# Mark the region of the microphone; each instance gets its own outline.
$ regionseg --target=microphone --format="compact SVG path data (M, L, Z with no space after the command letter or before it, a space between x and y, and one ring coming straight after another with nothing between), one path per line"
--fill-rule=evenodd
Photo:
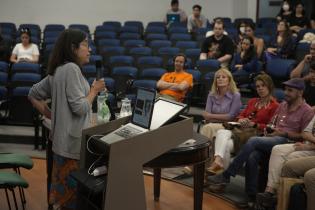
M100 60L96 60L96 80L98 80L102 78L103 76L102 65L102 61Z

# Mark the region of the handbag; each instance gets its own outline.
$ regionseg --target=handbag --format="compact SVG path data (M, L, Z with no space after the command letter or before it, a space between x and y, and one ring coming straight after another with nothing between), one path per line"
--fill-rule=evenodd
M234 145L234 152L236 155L241 148L248 140L249 138L253 136L257 136L258 135L258 131L257 128L250 127L248 128L235 127L231 130L232 132L232 137Z

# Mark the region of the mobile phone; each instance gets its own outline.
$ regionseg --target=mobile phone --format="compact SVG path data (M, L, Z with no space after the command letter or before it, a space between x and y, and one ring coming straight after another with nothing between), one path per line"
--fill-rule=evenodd
M102 65L102 61L101 60L97 60L96 63L96 80L98 80L102 78L103 76Z

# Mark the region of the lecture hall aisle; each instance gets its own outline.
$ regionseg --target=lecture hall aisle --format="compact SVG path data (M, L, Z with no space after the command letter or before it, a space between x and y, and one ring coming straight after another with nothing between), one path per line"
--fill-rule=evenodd
M153 182L152 177L148 176L144 176L145 185L146 189L147 205L148 210L193 210L193 193L192 188L186 187L186 186L169 181L162 180L161 185L161 196L159 202L154 202L153 195ZM45 160L41 159L34 159L34 167L31 171L26 170L22 170L22 175L30 184L29 188L25 190L27 202L26 210L47 210L46 193L46 169ZM218 198L211 196L204 192L203 210L238 210L238 208L234 207L230 204ZM7 210L8 208L7 203L5 199L5 195L4 190L0 190L0 210ZM18 204L20 204L19 195L16 189L17 200L18 198ZM13 204L11 201L11 205Z

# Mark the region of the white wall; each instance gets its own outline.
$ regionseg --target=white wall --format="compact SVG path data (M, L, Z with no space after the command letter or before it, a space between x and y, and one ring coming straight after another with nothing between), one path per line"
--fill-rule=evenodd
M158 21L163 19L166 10L169 8L170 0L0 0L0 22L13 22L17 24L26 23L34 23L39 24L42 28L49 23L61 23L67 25L75 23L89 24L90 30L94 30L95 26L100 24L106 20L117 20L123 22L127 20L142 20L145 24L151 21ZM227 16L233 19L237 17L250 17L255 18L256 14L256 6L254 10L249 9L249 6L253 6L256 0L180 0L180 7L190 14L194 4L200 4L203 8L202 13L211 20L217 16Z

